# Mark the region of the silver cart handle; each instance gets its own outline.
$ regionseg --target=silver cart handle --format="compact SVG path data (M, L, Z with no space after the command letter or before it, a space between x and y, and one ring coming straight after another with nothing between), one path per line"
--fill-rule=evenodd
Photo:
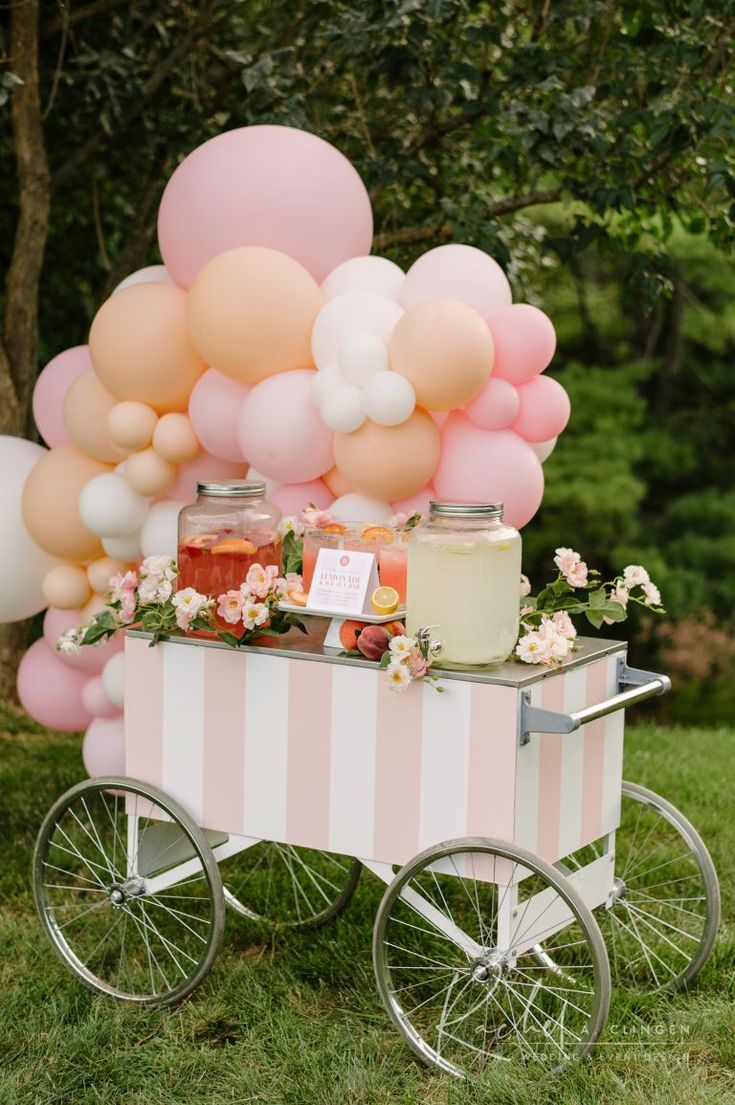
M548 710L531 705L529 692L524 692L521 697L520 726L520 745L528 743L531 733L570 733L590 722L655 696L667 693L671 686L670 679L665 675L629 667L625 660L621 659L618 670L618 687L627 687L601 703L568 714Z

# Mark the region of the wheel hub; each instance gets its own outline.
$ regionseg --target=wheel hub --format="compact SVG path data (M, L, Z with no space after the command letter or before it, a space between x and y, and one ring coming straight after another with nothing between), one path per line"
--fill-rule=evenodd
M473 961L471 968L471 976L474 981L480 984L486 984L491 983L495 986L502 976L506 965L505 960L502 956L497 953L489 953Z
M145 883L143 879L139 877L133 877L125 880L123 883L111 886L108 891L108 900L114 906L118 907L122 906L131 898L141 896L144 892Z
M628 888L623 879L619 877L615 877L613 882L612 895L612 904L626 897L628 893Z

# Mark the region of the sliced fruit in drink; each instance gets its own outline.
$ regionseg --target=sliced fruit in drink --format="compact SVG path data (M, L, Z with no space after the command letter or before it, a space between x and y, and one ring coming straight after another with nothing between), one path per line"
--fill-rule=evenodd
M194 549L202 549L216 541L218 536L216 533L207 533L203 534L192 534L184 537L181 543L184 547Z
M257 553L257 546L246 539L242 538L227 538L213 546L211 550L212 554L219 555L225 554L245 556L251 556Z
M399 604L399 593L395 588L388 586L381 586L374 591L371 597L371 604L376 613L383 615L388 615L394 612L397 608Z
M373 542L392 543L394 539L394 535L390 529L382 526L371 525L362 531L361 538L363 542Z
M344 535L347 531L347 527L339 523L331 523L320 528L320 532L325 533Z
M295 590L287 592L287 597L288 601L295 605L302 607L306 606L308 599L308 593L303 591Z

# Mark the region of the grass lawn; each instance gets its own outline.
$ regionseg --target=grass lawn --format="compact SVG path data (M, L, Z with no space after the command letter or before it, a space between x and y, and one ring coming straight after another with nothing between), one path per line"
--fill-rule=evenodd
M366 874L348 910L327 927L309 935L290 934L271 942L246 922L230 914L221 953L203 985L178 1009L143 1011L128 1008L87 991L55 958L35 916L30 885L30 854L41 819L56 796L83 777L79 738L42 731L17 711L0 711L1 954L0 1105L84 1105L101 1102L119 1105L278 1103L285 1105L360 1105L492 1102L519 1105L608 1105L720 1105L735 1101L735 989L733 764L735 760L735 732L631 725L627 735L626 777L654 788L678 805L702 833L718 868L723 890L723 921L719 941L695 988L684 994L660 997L616 992L605 1034L592 1060L550 1077L502 1066L484 1092L449 1080L418 1064L390 1024L376 994L371 965L371 930L382 887Z

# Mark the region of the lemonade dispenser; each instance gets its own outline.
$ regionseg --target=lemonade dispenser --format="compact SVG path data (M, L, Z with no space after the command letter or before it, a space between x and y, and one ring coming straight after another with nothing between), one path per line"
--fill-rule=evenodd
M464 504L431 502L429 520L412 531L408 542L407 633L414 636L419 629L432 627L432 635L442 641L443 650L435 662L437 666L461 668L486 666L506 660L514 647L519 631L521 556L521 539L517 530L503 521L501 504Z

